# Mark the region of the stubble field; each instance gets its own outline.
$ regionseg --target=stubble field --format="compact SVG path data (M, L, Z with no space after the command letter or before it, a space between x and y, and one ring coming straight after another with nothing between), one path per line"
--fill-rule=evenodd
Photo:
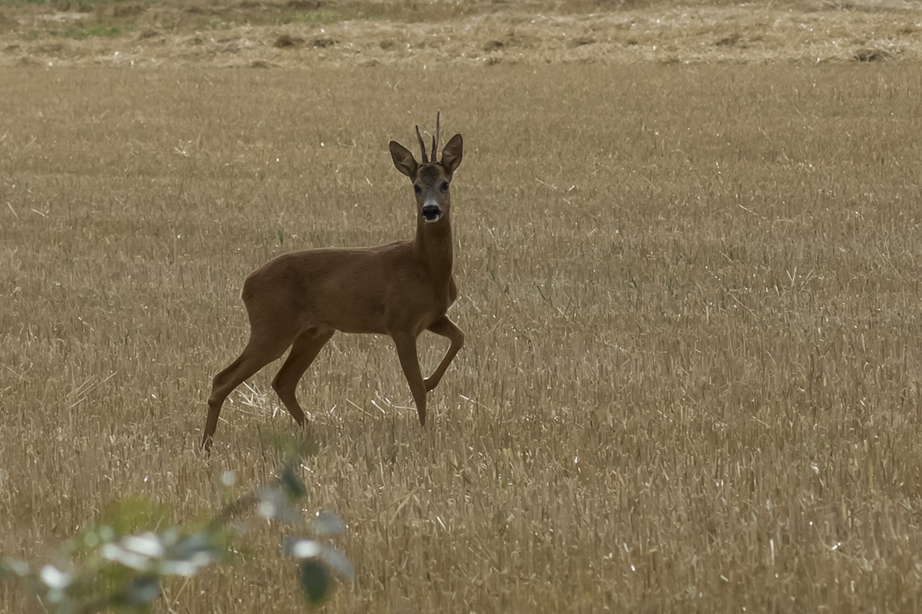
M198 450L212 377L242 350L249 330L239 293L244 276L276 254L309 247L374 245L413 237L413 190L390 162L388 140L413 146L412 126L432 129L437 108L443 113L443 135L463 133L466 151L452 188L458 301L449 313L467 335L467 343L430 399L430 421L422 429L389 338L336 335L298 388L321 448L300 467L309 488L306 508L336 511L350 528L339 544L357 567L355 583L339 584L327 612L918 611L922 594L922 307L922 72L913 53L922 25L895 11L832 11L830 15L906 24L901 50L872 63L782 55L726 58L590 57L531 54L516 62L410 55L367 63L337 56L251 69L218 66L212 56L131 68L77 59L62 69L20 47L30 60L0 69L0 545L3 556L54 561L56 546L112 502L138 493L172 508L174 523L192 522L220 506L219 474L232 469L242 489L270 480L279 462L260 437L296 429L269 386L278 362L253 378L226 403L210 459ZM242 563L167 584L154 612L294 611L302 605L294 566L277 551L282 528L254 524L254 547ZM33 598L0 584L1 611L42 611ZM448 344L427 333L420 341L423 371L431 371ZM605 11L604 18L654 23L657 6ZM449 24L471 17L450 13L435 22Z

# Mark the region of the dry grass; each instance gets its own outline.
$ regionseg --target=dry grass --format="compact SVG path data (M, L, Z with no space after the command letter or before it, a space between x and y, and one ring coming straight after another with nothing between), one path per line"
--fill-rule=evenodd
M281 251L324 245L371 245L412 235L412 195L386 153L389 138L411 142L411 127L443 111L446 133L463 132L467 149L453 186L460 299L450 313L467 334L467 344L430 400L430 423L421 430L391 344L384 338L337 335L299 388L323 449L302 468L310 486L308 507L337 510L351 527L343 546L358 568L356 584L341 587L327 609L336 612L785 611L918 611L922 584L922 399L919 394L922 347L922 213L922 73L914 61L887 63L759 66L568 63L450 67L313 65L309 71L38 69L0 69L0 547L6 556L42 558L111 500L141 493L172 507L177 523L199 518L217 505L216 475L235 470L243 488L266 480L277 460L260 445L259 432L290 432L292 425L269 388L270 368L227 403L210 460L197 451L212 376L241 351L248 329L238 290L246 273ZM255 525L256 546L243 565L168 585L156 612L294 611L299 601L294 567L278 555L278 529ZM37 606L18 592L0 586L0 611L34 611ZM445 347L439 338L425 337L425 364L433 366Z
M218 0L191 4L166 0L158 3L57 1L51 4L17 5L20 0L0 0L0 66L152 66L203 65L213 67L292 67L386 65L405 67L512 64L534 66L550 63L689 63L736 62L749 63L903 60L922 60L922 2L860 0L850 3L820 0L789 4L770 2L741 5L693 1L678 6L660 2L608 2L604 0L539 0L531 2L432 2L355 0L264 2Z

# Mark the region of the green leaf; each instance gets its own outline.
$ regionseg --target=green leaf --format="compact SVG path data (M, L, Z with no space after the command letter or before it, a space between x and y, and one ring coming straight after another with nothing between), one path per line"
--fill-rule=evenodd
M3 580L13 575L24 576L30 572L29 563L9 558L4 558L0 563L0 580Z
M285 537L282 541L282 550L285 555L294 557L300 559L310 559L318 557L322 554L324 547L315 541L296 537Z
M134 578L126 589L128 603L133 604L140 604L152 602L160 596L159 578L155 575L149 575L141 577Z
M300 563L300 584L308 601L313 605L318 605L325 599L330 587L329 575L325 567L321 564L312 560L308 560Z
M306 488L303 482L290 465L286 465L283 470L281 477L281 483L289 497L296 499L300 498L306 495Z
M354 580L354 566L343 553L336 549L331 547L325 547L320 558L335 571L350 580Z
M328 512L318 512L316 518L313 520L312 527L315 533L319 535L341 535L345 533L346 529L345 524L338 515Z
M273 488L262 488L256 493L258 498L257 509L257 513L264 518L274 520L286 524L299 524L301 521L300 511L290 504L290 498L282 487L275 487Z
M145 496L140 494L136 494L122 499L109 502L105 507L101 515L101 522L112 527L117 534L126 535L155 529L160 526L169 526L171 518L170 508L165 505L155 503Z

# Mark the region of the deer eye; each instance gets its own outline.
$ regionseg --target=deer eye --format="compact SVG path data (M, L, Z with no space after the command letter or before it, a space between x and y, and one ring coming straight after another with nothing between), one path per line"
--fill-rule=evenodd
M440 187L441 191L446 192L448 191L449 187L449 183L446 181L442 183Z
M414 191L417 195L421 194L422 190L420 186L418 185L414 185Z

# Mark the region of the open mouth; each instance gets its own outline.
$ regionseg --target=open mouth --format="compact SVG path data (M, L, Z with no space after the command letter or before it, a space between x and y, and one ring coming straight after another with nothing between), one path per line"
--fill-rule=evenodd
M424 215L424 220L428 223L432 223L437 222L441 218L441 214L439 213L435 213L428 215Z

